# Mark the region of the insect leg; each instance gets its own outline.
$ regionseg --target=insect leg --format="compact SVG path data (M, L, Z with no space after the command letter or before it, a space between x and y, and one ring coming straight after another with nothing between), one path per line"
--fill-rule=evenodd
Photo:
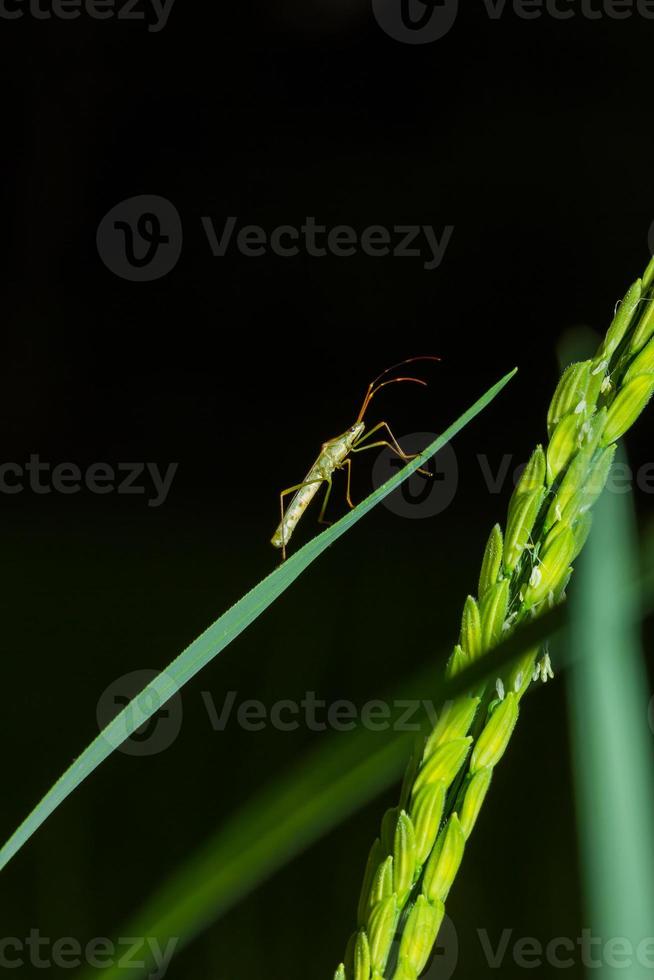
M374 426L365 434L360 438L356 444L357 446L366 441L376 432L383 428L387 431L389 437L392 443L392 447L398 455L407 460L414 457L416 454L409 456L404 453L386 421L382 421Z
M325 481L327 484L327 488L324 499L318 519L318 523L323 524L330 525L332 522L324 519L324 515L326 511L327 504L331 493L332 484L331 478Z
M347 475L346 496L346 500L350 508L353 509L354 505L351 499L351 461L348 457L344 461L343 465L347 466L348 470Z
M392 450L406 462L416 458L419 454L406 454L399 445L387 422L382 421L369 430L367 434L363 436L351 451L356 452L381 446L385 446ZM391 442L387 440L376 441L360 448L359 445L376 432L383 428L387 430ZM432 475L429 471L422 469L417 470L423 475L430 477Z
M391 443L386 440L381 440L369 444L358 449L354 447L350 452L359 452L383 446L390 449L398 455L403 461L408 462L420 455L419 453L407 455L403 453L398 453L395 447ZM426 477L432 477L432 473L430 471L420 468L418 468L417 472Z

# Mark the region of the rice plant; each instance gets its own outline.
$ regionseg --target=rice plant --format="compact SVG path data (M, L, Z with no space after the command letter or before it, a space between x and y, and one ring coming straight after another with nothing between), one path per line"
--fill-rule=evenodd
M490 533L481 566L476 595L469 595L462 608L460 635L447 664L447 675L455 676L498 644L505 634L563 602L575 560L583 548L591 528L593 506L605 486L620 437L634 424L654 392L654 259L643 276L628 289L594 357L567 366L552 397L547 415L548 442L535 448L510 501L505 531L496 525ZM335 980L417 980L429 961L444 916L445 904L492 780L493 771L506 750L519 717L520 703L530 684L553 676L547 650L536 646L492 682L477 686L445 705L438 722L419 753L409 762L398 805L386 812L369 855L358 906L358 927L351 937L344 960L336 969Z

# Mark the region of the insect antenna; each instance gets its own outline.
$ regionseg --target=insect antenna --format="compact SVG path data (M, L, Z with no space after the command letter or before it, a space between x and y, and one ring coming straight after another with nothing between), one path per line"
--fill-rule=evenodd
M413 382L427 387L427 382L422 379L410 376L402 376L383 381L381 380L393 371L405 365L417 361L441 361L441 358L433 355L424 355L408 358L391 366L386 369L372 381L369 385L356 421L361 422L374 395L384 387L393 383L408 382Z

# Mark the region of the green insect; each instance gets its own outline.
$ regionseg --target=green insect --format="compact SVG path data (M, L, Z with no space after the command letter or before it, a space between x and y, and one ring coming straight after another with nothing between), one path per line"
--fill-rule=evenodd
M286 547L300 519L324 482L328 486L319 516L318 523L329 523L324 517L332 486L332 476L335 470L347 468L346 500L350 508L354 507L350 496L351 464L350 454L383 446L389 448L405 461L415 458L417 454L407 455L400 447L387 422L380 421L364 435L365 429L364 416L374 395L387 385L402 382L413 382L423 385L428 384L420 378L402 376L385 380L390 373L405 364L423 360L440 361L439 357L427 355L409 358L386 369L369 385L356 421L343 433L323 443L319 455L301 483L283 490L280 494L280 523L271 540L272 546L282 550L282 559L286 559ZM368 438L381 430L385 430L389 438L367 443ZM285 510L284 499L290 494L294 495Z

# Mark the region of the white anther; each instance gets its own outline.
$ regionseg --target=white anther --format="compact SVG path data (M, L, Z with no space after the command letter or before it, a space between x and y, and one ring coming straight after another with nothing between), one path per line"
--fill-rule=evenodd
M536 665L532 679L535 681L539 679L544 683L546 683L548 679L552 679L554 676L549 655L548 653L544 653L540 661Z
M510 630L514 622L517 618L517 612L513 612L507 617L502 626L502 631L506 632Z

